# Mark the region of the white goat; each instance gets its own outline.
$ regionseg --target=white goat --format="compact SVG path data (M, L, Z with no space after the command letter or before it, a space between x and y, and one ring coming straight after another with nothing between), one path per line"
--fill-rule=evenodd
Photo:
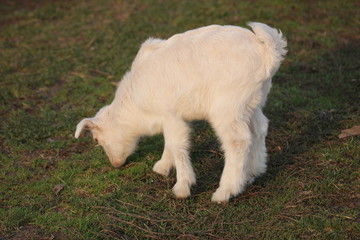
M143 43L131 67L120 82L113 103L104 107L92 118L85 118L77 126L75 135L77 139L84 128L90 129L95 140L103 147L113 166L118 167L125 163L126 158L134 151L140 136L157 134L163 132L165 140L165 147L161 158L154 166L153 170L162 175L167 176L172 168L176 169L177 182L172 189L177 198L185 198L190 196L190 187L197 181L189 157L189 128L187 121L203 119L209 121L220 139L225 155L225 164L219 187L212 197L212 201L225 202L243 191L245 186L266 170L266 156L265 137L267 133L268 121L261 111L271 86L271 79L279 67L286 52L285 48L287 44L281 32L261 23L249 23L253 31L241 27L214 25L200 28L175 35L166 40L150 38Z

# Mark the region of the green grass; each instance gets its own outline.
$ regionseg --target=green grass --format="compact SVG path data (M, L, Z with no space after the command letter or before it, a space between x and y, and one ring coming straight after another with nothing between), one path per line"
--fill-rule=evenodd
M233 1L229 0L207 1L100 1L24 1L4 1L0 7L0 197L0 239L325 239L359 239L359 180L360 140L358 136L341 139L336 138L341 130L360 124L359 35L358 5L356 1ZM189 200L174 199L171 189L175 182L175 172L168 179L157 175L150 170L162 154L163 138L159 136L142 139L138 149L128 160L126 165L118 169L112 168L102 149L96 148L90 136L77 140L72 137L78 120L94 115L101 106L112 101L115 89L112 83L119 81L130 65L142 41L151 36L166 38L176 33L212 23L244 26L247 21L260 21L281 29L288 39L290 52L275 78L265 111L271 122L267 142L269 157L269 170L243 193L226 204L219 205L210 202L211 195L216 189L223 166L223 156L215 136L208 124L202 121L193 123L191 155L198 181ZM57 194L53 188L61 183L65 187Z

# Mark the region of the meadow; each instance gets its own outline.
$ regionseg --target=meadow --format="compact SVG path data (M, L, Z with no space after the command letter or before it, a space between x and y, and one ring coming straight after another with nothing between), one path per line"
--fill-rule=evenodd
M356 0L298 1L285 0L263 1L207 0L164 1L160 0L134 1L76 0L58 1L42 0L38 1L4 0L0 4L0 239L275 239L360 239L359 210L360 136L337 138L341 131L360 124L360 5ZM191 158L197 177L197 185L192 188L192 196L184 200L176 199L170 191L175 182L175 172L166 179L152 172L152 166L160 158L164 141L162 135L142 138L138 148L123 167L113 169L102 149L96 146L89 133L80 139L73 138L76 125L82 118L92 116L103 106L113 101L116 85L129 68L141 43L150 36L163 38L198 27L213 24L245 26L248 21L260 21L282 30L288 41L288 55L273 80L273 86L264 111L270 122L267 144L269 158L268 171L243 193L226 204L217 204L210 201L211 195L217 188L223 165L224 157L214 132L206 122L200 121L193 122Z

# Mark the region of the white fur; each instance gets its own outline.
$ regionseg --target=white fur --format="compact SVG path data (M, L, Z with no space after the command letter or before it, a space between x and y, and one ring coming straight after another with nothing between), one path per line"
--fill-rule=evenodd
M129 71L123 78L118 87L114 101L100 110L95 117L82 120L77 126L75 137L78 138L83 128L91 128L94 137L104 148L113 166L120 166L134 150L140 136L164 133L165 145L162 157L154 166L154 171L166 177L173 167L177 171L177 182L173 189L174 194L181 199L190 196L190 187L197 181L189 157L189 127L187 121L203 119L209 121L220 139L225 155L225 164L219 187L213 195L212 201L225 202L243 191L246 184L252 182L255 177L266 171L266 153L265 140L269 121L263 114L261 108L265 103L267 95L271 87L271 79L279 67L285 53L286 41L280 32L262 23L249 23L254 32L241 27L213 25L177 34L165 40L151 38L143 43Z

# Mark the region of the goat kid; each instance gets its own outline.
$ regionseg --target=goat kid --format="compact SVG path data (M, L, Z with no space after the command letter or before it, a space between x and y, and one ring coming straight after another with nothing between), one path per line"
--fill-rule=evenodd
M266 154L265 139L268 127L268 120L262 112L271 84L271 79L279 67L287 51L285 49L287 43L281 32L264 24L252 22L248 24L253 31L240 27L212 25L174 35L166 40L150 38L143 43L132 64L131 68L119 83L114 100L110 105L104 107L92 118L85 118L77 126L74 137L78 138L84 128L90 129L95 140L103 147L113 166L118 167L124 164L127 158L134 150L140 136L164 133L165 145L161 159L155 164L153 170L162 175L167 176L172 168L176 169L177 182L172 190L177 198L184 198L190 196L190 187L197 181L189 158L189 127L187 122L193 120L207 120L212 126L220 140L225 154L225 163L219 186L211 200L217 202L226 202L243 191L246 185L253 182L255 178L266 171Z

